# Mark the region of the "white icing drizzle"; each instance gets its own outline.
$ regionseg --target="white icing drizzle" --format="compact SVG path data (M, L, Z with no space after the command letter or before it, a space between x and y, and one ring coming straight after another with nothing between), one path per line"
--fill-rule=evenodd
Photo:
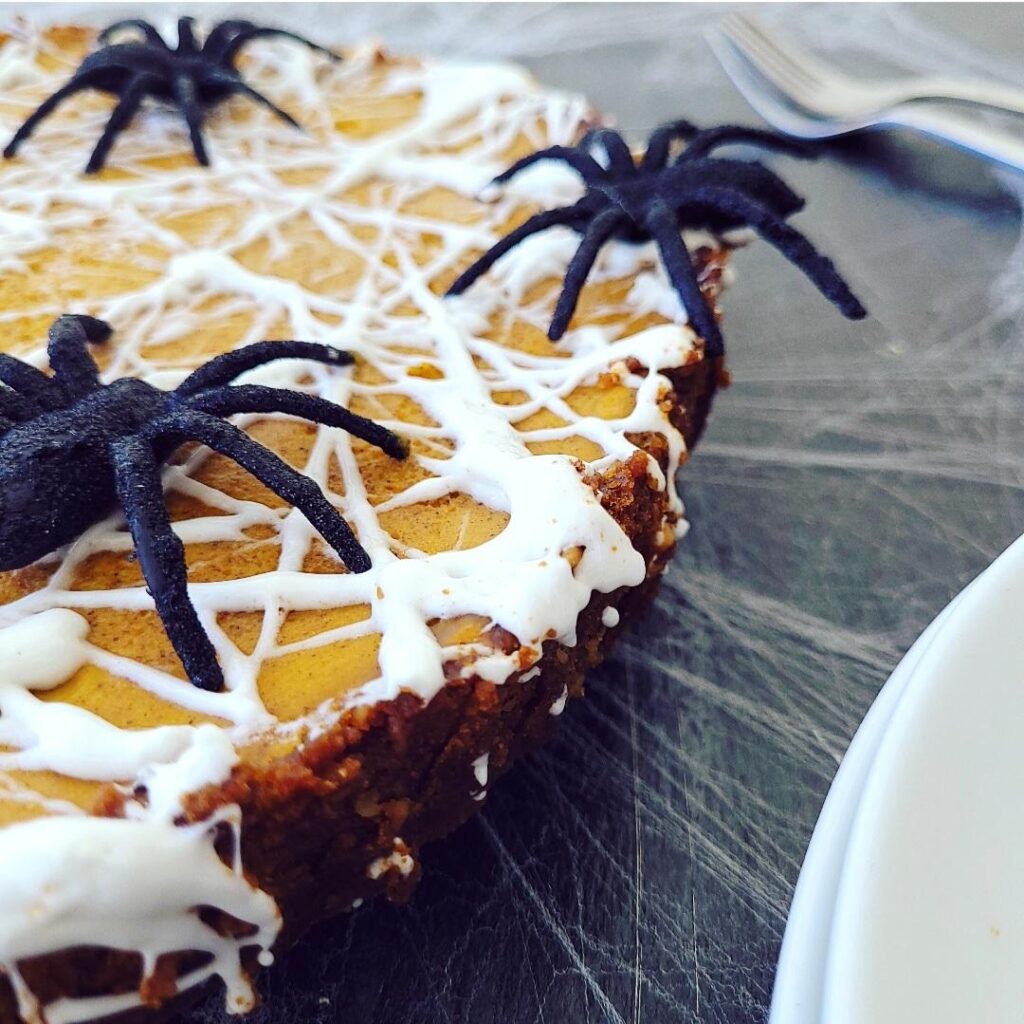
M0 89L5 91L38 84L46 81L46 76L36 63L36 48L18 39L11 39L0 51Z
M244 944L268 948L281 927L274 901L243 878L240 861L228 868L214 850L214 829L224 822L237 834L240 822L237 808L227 807L202 824L183 827L155 818L142 820L48 817L15 824L4 830L0 853L0 948L20 998L22 1015L31 1020L40 1014L13 964L18 960L65 947L94 944L99 935L111 948L139 950L148 974L162 953L185 949L209 952L213 960L189 978L192 985L217 972L226 983L229 1008L237 1012L252 1007L252 992L238 959L239 940L222 937L198 919L196 905L212 905L258 927L256 933L244 940ZM71 1000L45 1009L46 1024L83 1019ZM89 1017L112 1012L121 1000L90 1000ZM117 885L110 884L111 870L117 874Z
M568 688L564 687L561 694L550 707L549 714L556 717L561 715L565 708L568 698Z
M461 299L440 300L429 282L498 239L500 228L526 199L549 205L575 199L580 185L561 169L539 166L491 201L474 224L437 221L409 207L436 185L472 199L503 165L506 148L523 135L536 145L573 143L589 110L580 98L543 90L518 69L503 65L379 65L367 46L334 68L299 46L254 44L247 75L274 99L301 104L308 133L297 134L261 110L211 117L206 135L214 167L155 170L143 161L187 148L180 117L148 108L118 141L111 161L133 173L129 178L85 179L79 171L110 109L70 102L1 170L0 273L23 273L29 256L96 222L98 239L145 240L167 255L151 259L155 282L76 307L115 324L115 354L104 379L132 374L172 388L190 367L161 365L151 347L181 338L212 316L251 315L241 346L266 337L282 317L291 336L347 347L375 366L388 383L372 386L310 364L281 362L249 376L263 383L305 388L337 402L400 392L417 402L439 426L388 424L437 453L416 456L431 476L375 507L367 497L347 434L321 427L305 469L358 531L375 567L363 575L302 572L316 535L300 513L231 498L192 478L209 453L203 448L165 474L165 483L219 512L174 524L185 543L245 540L249 527L271 527L281 550L276 570L240 580L192 584L189 591L225 669L225 692L206 694L157 669L90 645L83 610L152 610L145 588L73 590L75 572L91 554L130 547L120 516L95 525L65 552L45 587L0 609L0 749L0 799L33 803L51 815L5 827L0 845L0 969L13 980L22 1015L32 1021L42 1012L17 973L18 959L80 943L140 951L148 971L163 952L208 950L212 961L180 982L184 988L216 973L226 981L229 1009L245 1009L253 998L239 960L242 944L269 950L281 923L272 900L214 852L214 829L228 827L240 848L240 812L228 806L200 825L176 825L186 795L229 776L242 740L277 724L260 699L258 681L263 663L286 653L374 633L380 633L379 677L303 722L317 735L346 708L413 692L428 701L444 684L444 662L461 653L474 673L500 683L524 667L520 660L479 645L443 649L427 623L462 614L484 615L537 652L546 638L574 645L578 615L594 595L642 583L647 566L568 456L531 454L526 444L580 435L601 447L598 472L636 452L626 433L660 431L670 442L669 480L650 459L650 475L682 512L670 480L685 451L659 404L668 383L659 371L687 363L695 343L684 313L648 248L613 243L598 260L596 279L635 275L633 302L677 322L623 337L619 326L580 326L551 355L529 355L486 338L488 317L507 311L543 331L551 315L551 296L527 300L533 285L562 274L578 238L567 230L549 231L513 251ZM388 536L379 517L393 509L459 492L510 515L506 529L479 547L427 556ZM88 663L184 708L230 724L123 730L81 708L33 695L61 684ZM263 240L280 256L292 248L283 229L302 216L344 253L356 252L366 265L352 295L255 272L239 260L245 245ZM44 41L21 25L0 51L0 133L7 137L40 99L60 85L70 68L42 72L33 59ZM28 768L146 788L121 819L98 819L24 789L9 772ZM373 73L385 95L421 94L418 113L392 130L361 141L334 130L330 105ZM194 243L157 221L170 214L230 204L247 203L245 226L230 240L211 235ZM637 393L633 411L614 421L577 415L565 400L575 389L610 373ZM366 603L371 618L297 642L280 644L276 633L287 612ZM136 993L45 1006L48 1024L68 1024L139 1005ZM265 625L251 654L239 650L216 621L221 612L262 612ZM257 927L244 941L219 937L191 910L199 904L213 905ZM406 876L415 864L403 846L367 867L372 879L395 867ZM545 408L567 421L564 427L520 432L513 424ZM30 312L46 318L69 310L57 302L31 310L0 310L0 327ZM372 208L345 197L354 184L382 183ZM316 185L293 185L290 173L307 169L329 171ZM413 259L424 234L442 241L425 263ZM332 459L345 476L344 496L327 487ZM524 392L524 405L498 405L495 390ZM424 361L441 369L438 380L407 373ZM487 786L487 754L473 763L478 783ZM43 346L21 357L45 368ZM361 244L354 231L369 226L377 240ZM574 568L562 554L583 550ZM567 693L550 710L561 714Z
M409 877L415 866L415 860L408 852L400 838L395 838L394 843L395 848L389 856L376 858L368 866L366 871L367 877L374 881L393 868L396 868L403 877ZM357 906L353 902L353 907Z
M486 796L486 790L489 774L488 768L489 762L489 752L485 752L473 761L471 765L477 783L480 788L478 792L473 795L473 799L479 802L484 800Z
M620 621L620 615L617 609L613 606L608 606L603 609L601 619L603 625L607 628L611 629L618 625Z
M198 731L188 727L164 727L142 730L121 730L87 710L62 702L43 702L32 691L51 689L63 682L88 661L90 649L85 640L89 624L79 615L66 609L54 608L28 617L0 631L0 663L3 667L3 679L0 683L0 744L17 748L11 753L0 753L0 769L51 770L75 778L111 781L136 778L147 766L169 762L190 747Z

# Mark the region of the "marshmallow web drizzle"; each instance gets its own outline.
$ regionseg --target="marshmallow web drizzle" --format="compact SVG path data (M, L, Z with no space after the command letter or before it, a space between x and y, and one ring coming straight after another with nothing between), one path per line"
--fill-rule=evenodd
M604 326L581 326L542 356L489 339L490 320L507 311L543 332L554 292L534 287L562 273L579 239L564 228L522 244L461 299L443 300L431 285L495 242L511 216L529 202L563 202L581 194L579 183L564 168L540 165L486 205L477 197L524 136L532 147L575 141L589 112L582 99L542 89L514 66L386 62L369 46L335 66L285 41L253 45L245 73L279 103L301 112L308 133L298 134L263 111L218 110L206 131L214 167L159 167L159 158L188 150L185 131L175 114L147 108L120 138L108 163L117 173L86 179L80 169L109 112L108 100L75 100L42 127L0 175L0 275L26 278L32 255L89 229L97 246L129 238L152 254L143 284L100 297L0 311L0 331L30 315L40 324L64 312L88 312L116 328L103 379L131 375L171 388L193 367L162 363L158 346L174 344L214 317L248 317L239 345L281 335L338 345L375 369L374 381L293 361L262 368L246 379L308 390L345 405L361 398L373 416L412 440L420 478L383 502L371 502L348 434L319 427L305 470L353 525L374 563L365 575L303 571L317 534L297 511L234 498L195 479L209 452L202 448L165 472L165 486L211 510L174 525L185 544L245 541L253 526L273 531L277 567L258 576L192 584L189 591L225 669L225 691L207 693L158 668L89 643L88 610L152 611L145 588L75 589L75 575L92 555L131 548L122 519L113 515L59 554L44 586L0 608L0 801L28 803L45 813L4 827L0 844L0 968L11 980L25 1019L68 1024L139 1005L138 993L38 1005L17 969L25 958L79 944L138 951L147 976L163 953L196 949L210 956L181 986L219 975L233 1010L250 1007L253 996L240 962L243 945L269 951L281 924L275 902L214 851L215 832L230 829L240 849L240 812L231 806L199 825L178 825L186 795L229 776L243 742L267 730L315 734L348 708L413 692L428 701L444 684L444 663L459 654L474 673L501 683L539 657L544 638L573 645L578 615L594 595L642 583L647 568L570 456L532 453L526 445L582 437L604 452L589 467L598 472L636 452L626 433L661 432L671 446L668 479L650 459L650 475L682 511L670 481L685 450L658 403L669 385L659 372L695 358L693 332L649 248L612 244L600 257L594 279L634 278L626 306L677 321L627 332L622 314ZM260 670L274 657L379 634L379 676L298 722L277 722L259 695ZM385 530L386 512L461 493L509 517L503 530L475 548L428 554L400 542ZM42 697L90 664L187 711L228 723L121 729L80 706ZM0 49L0 132L8 137L33 107L67 78L76 61L49 37L23 26ZM362 269L355 289L332 289L328 267L322 284L251 270L239 255L255 243L284 258L293 250L297 222L311 224L343 258L357 252ZM15 772L51 771L70 778L121 783L131 795L123 819L90 818L73 803L36 794ZM334 130L338 112L372 89L378 97L420 97L414 115L366 139ZM517 636L528 663L485 646L443 647L429 623L463 615L480 616ZM369 618L287 644L277 634L288 612L369 605ZM636 392L633 407L616 420L578 414L567 397L609 376ZM249 654L233 643L217 617L230 612L261 613L264 624ZM199 904L216 907L256 928L244 940L220 937L193 912ZM418 198L447 189L473 216L443 221L416 208ZM384 399L398 395L417 403L430 426L390 419ZM167 218L210 210L208 237L177 234ZM214 211L239 203L248 211L230 237L222 237ZM513 425L545 409L566 425L529 431ZM42 343L17 355L45 369ZM495 392L519 392L520 404L499 405ZM344 487L331 487L332 466L339 468Z

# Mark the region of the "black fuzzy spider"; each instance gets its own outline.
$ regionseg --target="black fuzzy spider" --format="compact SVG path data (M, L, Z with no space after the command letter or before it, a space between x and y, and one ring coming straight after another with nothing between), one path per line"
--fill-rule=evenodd
M669 277L698 333L704 338L708 358L721 357L725 348L713 311L704 299L689 251L679 232L685 228L722 231L747 225L786 256L849 318L860 319L867 313L828 259L818 253L808 239L784 221L805 204L776 174L759 162L711 157L712 150L727 144L748 143L807 159L814 155L804 146L766 131L728 125L702 130L683 120L659 127L650 137L645 155L636 161L620 133L607 129L592 130L574 147L553 146L522 158L493 180L500 185L538 161L555 159L577 170L587 190L574 205L538 213L507 235L470 266L452 285L447 294L461 294L502 256L527 237L557 225L566 225L582 235L582 240L568 267L548 332L551 341L562 337L573 315L582 288L602 246L612 237L636 244L654 239ZM678 140L687 140L686 147L673 157L672 146ZM604 150L605 166L593 154L598 144Z
M69 81L40 105L21 126L3 152L6 159L14 156L21 143L69 96L86 89L95 89L120 97L87 164L86 174L100 171L118 134L129 124L146 95L177 106L187 122L196 159L203 166L210 165L201 131L207 110L234 94L243 94L265 106L290 125L297 127L299 122L245 82L233 62L245 44L259 37L278 36L295 40L337 61L339 55L289 31L257 26L245 20L226 20L211 30L202 46L196 43L193 18L179 18L177 46L172 50L152 25L142 19L128 19L112 24L98 36L100 48L87 56ZM125 29L134 29L142 34L142 40L110 44L113 34Z
M406 458L408 445L391 431L332 402L300 392L251 384L229 385L243 372L281 358L301 358L336 366L352 364L352 354L320 344L296 341L256 343L214 358L195 370L174 390L166 393L139 379L121 378L104 386L86 345L105 341L113 331L109 325L91 317L66 315L56 319L49 332L48 354L53 377L9 355L0 353L0 476L0 571L20 568L70 542L120 504L126 516L143 576L167 633L192 682L205 690L220 690L224 680L213 649L188 595L185 553L164 506L160 466L183 441L198 441L236 461L267 487L300 510L354 573L369 570L371 561L350 528L314 482L221 417L239 413L284 413L348 431L397 459Z

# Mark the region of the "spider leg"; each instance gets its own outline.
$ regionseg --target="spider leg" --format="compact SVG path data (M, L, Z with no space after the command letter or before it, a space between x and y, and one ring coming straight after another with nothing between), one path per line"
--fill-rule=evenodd
M39 124L54 112L63 101L78 92L93 87L94 72L87 72L83 74L77 74L68 82L40 104L36 109L22 124L3 151L3 156L7 159L14 157L21 143L30 136Z
M149 443L137 437L116 439L111 448L117 493L125 513L134 541L135 549L146 584L168 636L192 683L205 690L217 692L223 688L223 677L214 648L203 628L189 596L184 544L174 532L166 509L158 462Z
M489 270L498 259L526 238L556 225L569 224L580 215L579 203L569 206L541 212L533 216L498 242L460 275L447 291L446 295L460 295L480 277Z
M238 77L218 71L212 71L205 74L207 80L230 88L234 92L242 93L270 110L280 118L293 127L302 130L298 121L291 115L279 107L261 93L247 84Z
M178 18L177 25L178 36L177 47L178 53L193 55L200 52L195 40L194 29L195 20L191 17L186 16Z
M848 319L862 319L867 315L866 310L837 271L831 260L819 253L807 238L766 207L736 190L714 186L705 186L694 189L687 197L687 203L710 206L732 217L740 219L756 231L760 237L776 248L804 273L825 297L831 301Z
M585 149L594 144L600 144L604 149L609 161L609 168L614 171L621 177L629 177L635 175L637 169L629 146L618 132L607 128L598 128L588 132L580 143L580 147Z
M333 402L301 392L257 385L236 385L192 395L185 399L185 407L220 417L243 413L283 413L344 430L379 448L395 459L404 459L408 454L408 443L390 430Z
M724 145L748 143L766 149L803 159L815 159L816 155L811 147L804 142L783 137L774 132L749 127L725 125L698 132L691 140L684 151L683 158L687 160L705 157L714 149Z
M166 50L168 49L166 42L155 28L149 23L141 19L124 19L111 24L98 35L98 43L102 45L108 44L113 35L122 30L131 28L136 29L142 33L148 43L158 46Z
M193 151L197 161L203 167L209 166L209 159L202 134L202 126L204 118L203 110L198 100L195 85L188 75L181 74L173 76L172 87L175 97L188 126Z
M646 170L658 170L664 167L667 161L672 142L678 139L687 139L697 134L699 129L687 120L678 120L659 127L652 133L648 141L647 150L640 166Z
M723 158L699 157L691 161L678 161L668 173L665 187L668 192L672 187L674 180L682 186L683 194L689 186L685 183L691 180L700 181L705 171L712 173L703 180L713 180L720 187L739 190L750 189L751 169L755 169L763 179L756 187L760 202L780 216L787 217L803 209L806 201L794 192L783 179L761 161Z
M208 34L202 48L203 54L219 61L223 59L227 47L235 36L244 31L255 26L252 22L246 20L231 19L218 23Z
M327 48L323 47L300 35L286 30L256 26L247 23L235 36L224 44L221 53L222 59L233 61L242 47L246 46L253 39L264 37L277 37L286 38L305 45L312 50L328 57L334 61L341 61L341 56Z
M34 418L44 411L41 407L31 400L9 388L0 386L0 420L8 426L16 422L23 422Z
M30 401L42 411L50 411L61 408L65 405L65 398L59 385L55 380L34 367L7 354L0 352L0 383L4 384Z
M49 329L48 356L57 381L68 396L79 397L94 389L99 383L98 369L88 350L88 343L100 343L106 341L112 333L111 325L92 317L77 315L65 315L57 318Z
M533 164L545 160L551 160L565 163L577 171L587 185L607 180L607 172L590 154L574 147L552 146L523 157L493 179L493 184L503 184Z
M140 75L130 81L114 109L90 157L85 170L86 174L93 174L101 170L112 146L117 137L127 126L138 110L146 91L146 75Z
M595 217L586 230L582 240L567 269L562 290L557 301L547 336L553 341L560 339L569 325L576 308L581 290L592 268L600 249L625 216L619 208L612 208L604 211Z
M689 251L682 237L673 210L661 199L655 199L645 216L645 226L658 246L667 274L682 302L692 325L705 342L705 355L710 359L721 357L724 352L724 343L713 312L702 293Z
M243 373L258 366L283 358L304 359L337 366L351 365L355 360L351 353L328 345L299 341L264 341L248 345L236 350L216 356L191 373L175 390L176 396L186 396L229 383Z
M181 408L152 423L145 434L152 442L164 437L178 437L184 440L196 440L234 460L268 488L298 509L334 549L351 571L358 573L366 571L371 567L369 556L358 542L347 522L328 501L314 481L291 467L273 452L259 444L235 426L202 412Z

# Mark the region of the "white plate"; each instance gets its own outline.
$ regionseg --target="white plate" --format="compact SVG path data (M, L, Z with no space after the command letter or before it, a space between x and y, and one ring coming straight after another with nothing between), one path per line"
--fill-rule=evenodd
M921 658L967 590L963 592L934 620L906 654L876 698L852 740L833 781L814 830L794 892L778 964L769 1019L770 1024L820 1024L828 946L840 876L853 822L871 766L896 708Z
M825 1024L1000 1024L1024 1022L1024 542L1016 542L963 594L923 653L895 708L866 780L842 868L829 946L821 1019Z

